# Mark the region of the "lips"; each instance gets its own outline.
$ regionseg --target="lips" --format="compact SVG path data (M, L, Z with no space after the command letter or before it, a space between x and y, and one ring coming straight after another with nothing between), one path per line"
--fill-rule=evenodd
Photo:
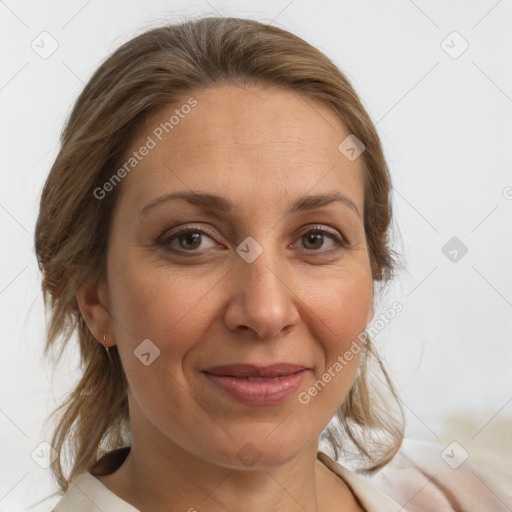
M247 405L270 405L280 403L294 394L301 384L306 373L309 369L302 365L287 363L280 363L267 366L240 364L227 365L210 368L203 372L209 382L213 384L214 388L230 398Z
M214 367L204 371L213 375L255 379L264 380L273 379L277 380L281 377L288 376L306 369L306 366L288 363L279 363L267 366L261 366L246 364L234 364Z

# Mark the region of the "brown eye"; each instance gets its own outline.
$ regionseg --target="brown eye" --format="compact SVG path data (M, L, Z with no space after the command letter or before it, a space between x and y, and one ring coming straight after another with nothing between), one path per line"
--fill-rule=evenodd
M302 247L306 250L314 252L329 252L335 250L344 248L346 245L343 239L335 230L327 229L327 227L314 227L316 228L303 234L300 239Z
M202 234L195 232L189 232L181 235L177 238L179 242L180 247L186 250L194 250L198 248L201 244L201 240Z
M203 254L201 251L218 247L213 238L201 229L193 228L188 227L177 231L167 233L160 237L158 244L167 251L183 255L193 255L195 256Z
M304 242L304 246L308 249L320 249L322 246L324 239L324 238L323 234L319 233L308 233L302 237Z

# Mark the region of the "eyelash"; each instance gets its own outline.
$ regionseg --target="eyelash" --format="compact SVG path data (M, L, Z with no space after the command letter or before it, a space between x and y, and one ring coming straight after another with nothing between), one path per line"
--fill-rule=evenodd
M165 236L165 234L158 239L157 244L164 248L166 250L173 253L187 257L196 257L201 256L206 252L187 251L183 249L174 249L169 246L171 242L179 238L180 236L191 233L199 233L213 239L215 237L202 228L192 226L188 226L180 229L171 236ZM310 251L314 253L329 253L343 249L349 248L349 245L345 239L337 234L336 232L321 226L315 225L310 229L301 234L299 238L300 239L309 234L320 234L325 235L335 243L337 247L326 250L303 249L306 251Z

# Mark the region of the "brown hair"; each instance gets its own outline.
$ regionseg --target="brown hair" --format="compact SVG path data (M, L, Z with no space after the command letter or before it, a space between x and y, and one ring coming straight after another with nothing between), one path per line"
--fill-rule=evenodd
M390 177L376 130L351 84L327 56L298 37L282 29L251 20L228 18L205 18L150 30L123 44L96 71L77 100L61 136L61 147L43 189L35 235L37 257L43 276L42 286L46 305L50 312L45 354L60 343L59 359L72 334L77 334L83 372L78 382L63 404L53 412L60 415L51 442L59 455L52 468L60 488L65 491L73 477L93 466L102 452L129 444L130 434L126 379L116 347L110 350L112 360L93 337L80 313L75 295L80 282L105 271L106 250L111 216L121 184L100 201L93 192L108 180L119 167L137 128L151 114L174 103L193 90L222 83L235 84L259 83L292 89L306 97L318 100L331 107L351 133L365 145L362 161L364 169L364 221L373 278L384 283L392 276L395 264L388 237L391 218ZM335 454L346 453L351 442L363 459L365 471L374 471L388 462L399 448L403 434L403 414L398 419L386 407L390 403L383 394L385 389L397 405L399 400L380 360L368 337L358 373L349 395L338 413L344 432L342 436L329 429L327 435ZM368 379L371 358L376 362L384 381L370 389ZM64 464L66 454L72 470L66 478Z

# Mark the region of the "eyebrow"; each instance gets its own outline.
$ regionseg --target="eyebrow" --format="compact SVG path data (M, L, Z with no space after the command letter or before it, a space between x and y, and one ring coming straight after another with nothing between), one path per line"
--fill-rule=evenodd
M193 191L179 191L166 194L155 199L143 207L139 215L143 215L155 207L165 202L180 199L184 200L194 205L202 207L206 209L227 212L234 210L234 204L226 198L212 194ZM314 195L305 195L293 201L287 212L288 214L323 207L335 202L343 204L353 211L362 219L362 215L354 202L346 196L338 192L327 193Z

